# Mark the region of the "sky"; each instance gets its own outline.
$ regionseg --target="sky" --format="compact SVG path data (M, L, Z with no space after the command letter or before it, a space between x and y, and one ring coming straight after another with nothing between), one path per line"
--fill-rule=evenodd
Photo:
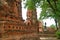
M46 26L49 26L53 24L55 25L54 19L52 19L48 18L48 19L43 20L43 25L46 21ZM27 17L26 16L27 9L25 8L24 7L24 3L22 1L22 16L25 21ZM37 8L37 19L39 19L41 11L41 9L39 8Z

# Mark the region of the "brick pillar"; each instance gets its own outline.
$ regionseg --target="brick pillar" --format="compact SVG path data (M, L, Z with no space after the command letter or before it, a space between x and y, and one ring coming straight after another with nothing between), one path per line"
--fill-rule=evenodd
M21 5L22 0L16 0L17 2L18 13L21 20L23 20L22 17L22 3Z
M37 14L36 9L32 11L32 18L33 24L36 24L37 22Z
M27 13L27 20L31 20L32 24L36 24L37 22L37 14L36 10L29 10L28 8Z
M13 14L17 17L19 17L18 13L17 4L16 0L9 0L7 1L9 6L10 6L11 12Z
M10 8L16 17L20 19L20 20L24 20L22 18L22 9L21 4L21 0L9 0L7 1L10 7Z

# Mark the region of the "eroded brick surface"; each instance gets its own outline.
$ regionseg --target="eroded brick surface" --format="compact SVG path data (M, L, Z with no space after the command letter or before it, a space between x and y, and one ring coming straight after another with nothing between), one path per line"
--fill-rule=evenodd
M32 17L31 17L33 14L31 13L32 11L29 12L29 11L27 12L27 19L29 20L24 23L24 21L22 17L21 0L1 0L0 2L1 2L1 5L0 5L0 38L1 38L1 40L35 40L37 37L36 37L35 36L33 37L34 34L31 37L30 34L32 34L32 33L37 33L38 32L38 25L33 25L35 23L38 24L38 23L36 23L37 20L37 16L35 14L36 18L35 18L36 20L32 20ZM25 37L24 36L21 38L21 35L26 35ZM2 2L5 2L2 4ZM26 37L29 36L29 38ZM31 18L29 19L30 16ZM33 13L34 13L35 11ZM31 19L31 21L30 20ZM29 25L29 24L31 24ZM27 34L29 34L27 35ZM4 4L5 3L5 4ZM33 17L34 18L34 17ZM26 24L27 23L27 24ZM36 35L37 36L37 35ZM24 37L24 38L23 37ZM21 38L21 39L20 38Z

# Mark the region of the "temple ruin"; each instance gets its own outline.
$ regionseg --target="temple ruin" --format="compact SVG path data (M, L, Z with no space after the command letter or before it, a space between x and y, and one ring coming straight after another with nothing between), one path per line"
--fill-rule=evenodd
M25 23L22 17L22 9L21 0L0 0L0 4L1 2L0 7L0 36L1 40L28 40L30 39L30 37L34 39L34 40L38 40L36 38L39 36L37 35L39 31L39 23L38 25L39 22L37 20L37 13L35 9L35 11L29 10L27 10L27 21ZM24 38L27 37L27 39ZM21 38L22 38L23 39L21 39Z

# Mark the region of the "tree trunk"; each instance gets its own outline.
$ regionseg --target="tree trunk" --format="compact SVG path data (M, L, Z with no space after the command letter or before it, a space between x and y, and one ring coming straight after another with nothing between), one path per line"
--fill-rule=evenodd
M56 29L58 30L58 26L57 21L55 18Z
M60 20L58 20L58 26L60 30Z

